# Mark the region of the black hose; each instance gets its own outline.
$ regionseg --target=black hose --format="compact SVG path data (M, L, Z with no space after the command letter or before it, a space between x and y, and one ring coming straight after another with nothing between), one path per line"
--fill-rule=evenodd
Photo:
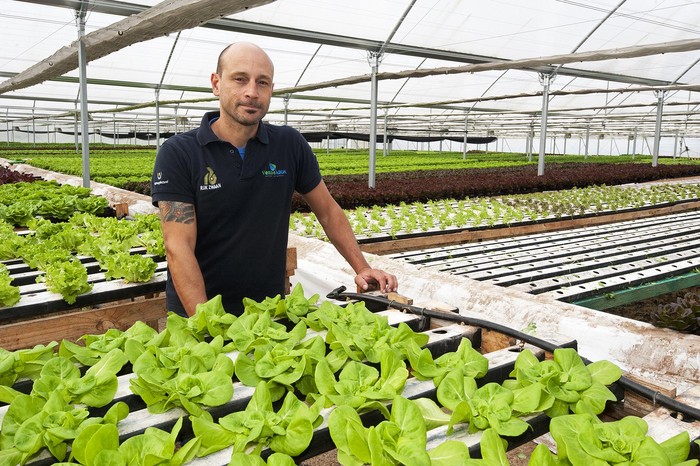
M420 316L431 317L478 327L486 328L515 338L551 353L562 347L551 342L497 323L453 313L433 310L402 303L379 296L357 293L345 293L346 287L340 286L332 291L325 297L329 299L342 300L354 299L379 303L388 307L413 313ZM683 414L683 420L689 422L700 419L700 409L686 404L621 375L618 383L627 389L657 404L677 412ZM587 365L592 362L581 356L582 361Z

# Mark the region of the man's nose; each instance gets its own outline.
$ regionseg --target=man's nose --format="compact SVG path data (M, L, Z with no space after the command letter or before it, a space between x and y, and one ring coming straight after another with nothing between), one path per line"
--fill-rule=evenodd
M247 96L253 97L257 97L258 95L258 88L257 84L254 80L250 80L247 84L244 91Z

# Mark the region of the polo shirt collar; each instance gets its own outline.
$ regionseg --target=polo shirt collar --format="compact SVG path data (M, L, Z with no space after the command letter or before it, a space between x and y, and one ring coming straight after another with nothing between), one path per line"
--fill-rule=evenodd
M213 131L210 125L210 121L220 116L220 111L212 111L204 114L197 135L197 140L200 145L204 146L212 142L218 142L219 140L215 133ZM259 125L255 136L262 144L269 144L269 132L265 124L261 121Z

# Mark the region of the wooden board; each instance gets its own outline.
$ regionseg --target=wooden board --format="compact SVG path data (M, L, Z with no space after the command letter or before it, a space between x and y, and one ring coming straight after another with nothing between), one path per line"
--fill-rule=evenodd
M658 442L664 441L684 431L689 432L691 444L695 440L700 439L700 420L691 421L683 419L681 413L674 413L670 410L662 407L655 410L642 418L647 422L649 428L648 435L652 437ZM690 406L700 409L700 385L697 385L677 396L676 400Z
M108 306L96 309L83 310L61 313L42 318L32 319L0 326L0 347L10 351L22 348L30 348L38 344L45 344L51 341L58 341L62 339L75 340L86 334L101 334L111 328L126 330L138 320L142 321L159 330L159 320L166 318L165 303L165 296L160 296L152 298L136 300L132 302Z

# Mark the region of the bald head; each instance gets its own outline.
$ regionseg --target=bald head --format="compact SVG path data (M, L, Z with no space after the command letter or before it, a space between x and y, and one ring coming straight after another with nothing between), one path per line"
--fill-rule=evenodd
M238 43L233 43L224 48L218 57L216 73L220 75L225 68L225 64L230 58L235 60L247 57L266 62L270 69L271 77L274 72L274 66L272 61L265 51L255 44L247 42L236 42Z
M231 44L225 48L219 56L216 73L211 74L212 92L219 97L220 117L211 127L215 129L243 130L247 137L252 137L259 122L267 113L270 103L274 86L273 81L274 68L271 60L267 54L257 45L245 42ZM223 133L217 135L221 138ZM247 139L242 139L244 144Z

